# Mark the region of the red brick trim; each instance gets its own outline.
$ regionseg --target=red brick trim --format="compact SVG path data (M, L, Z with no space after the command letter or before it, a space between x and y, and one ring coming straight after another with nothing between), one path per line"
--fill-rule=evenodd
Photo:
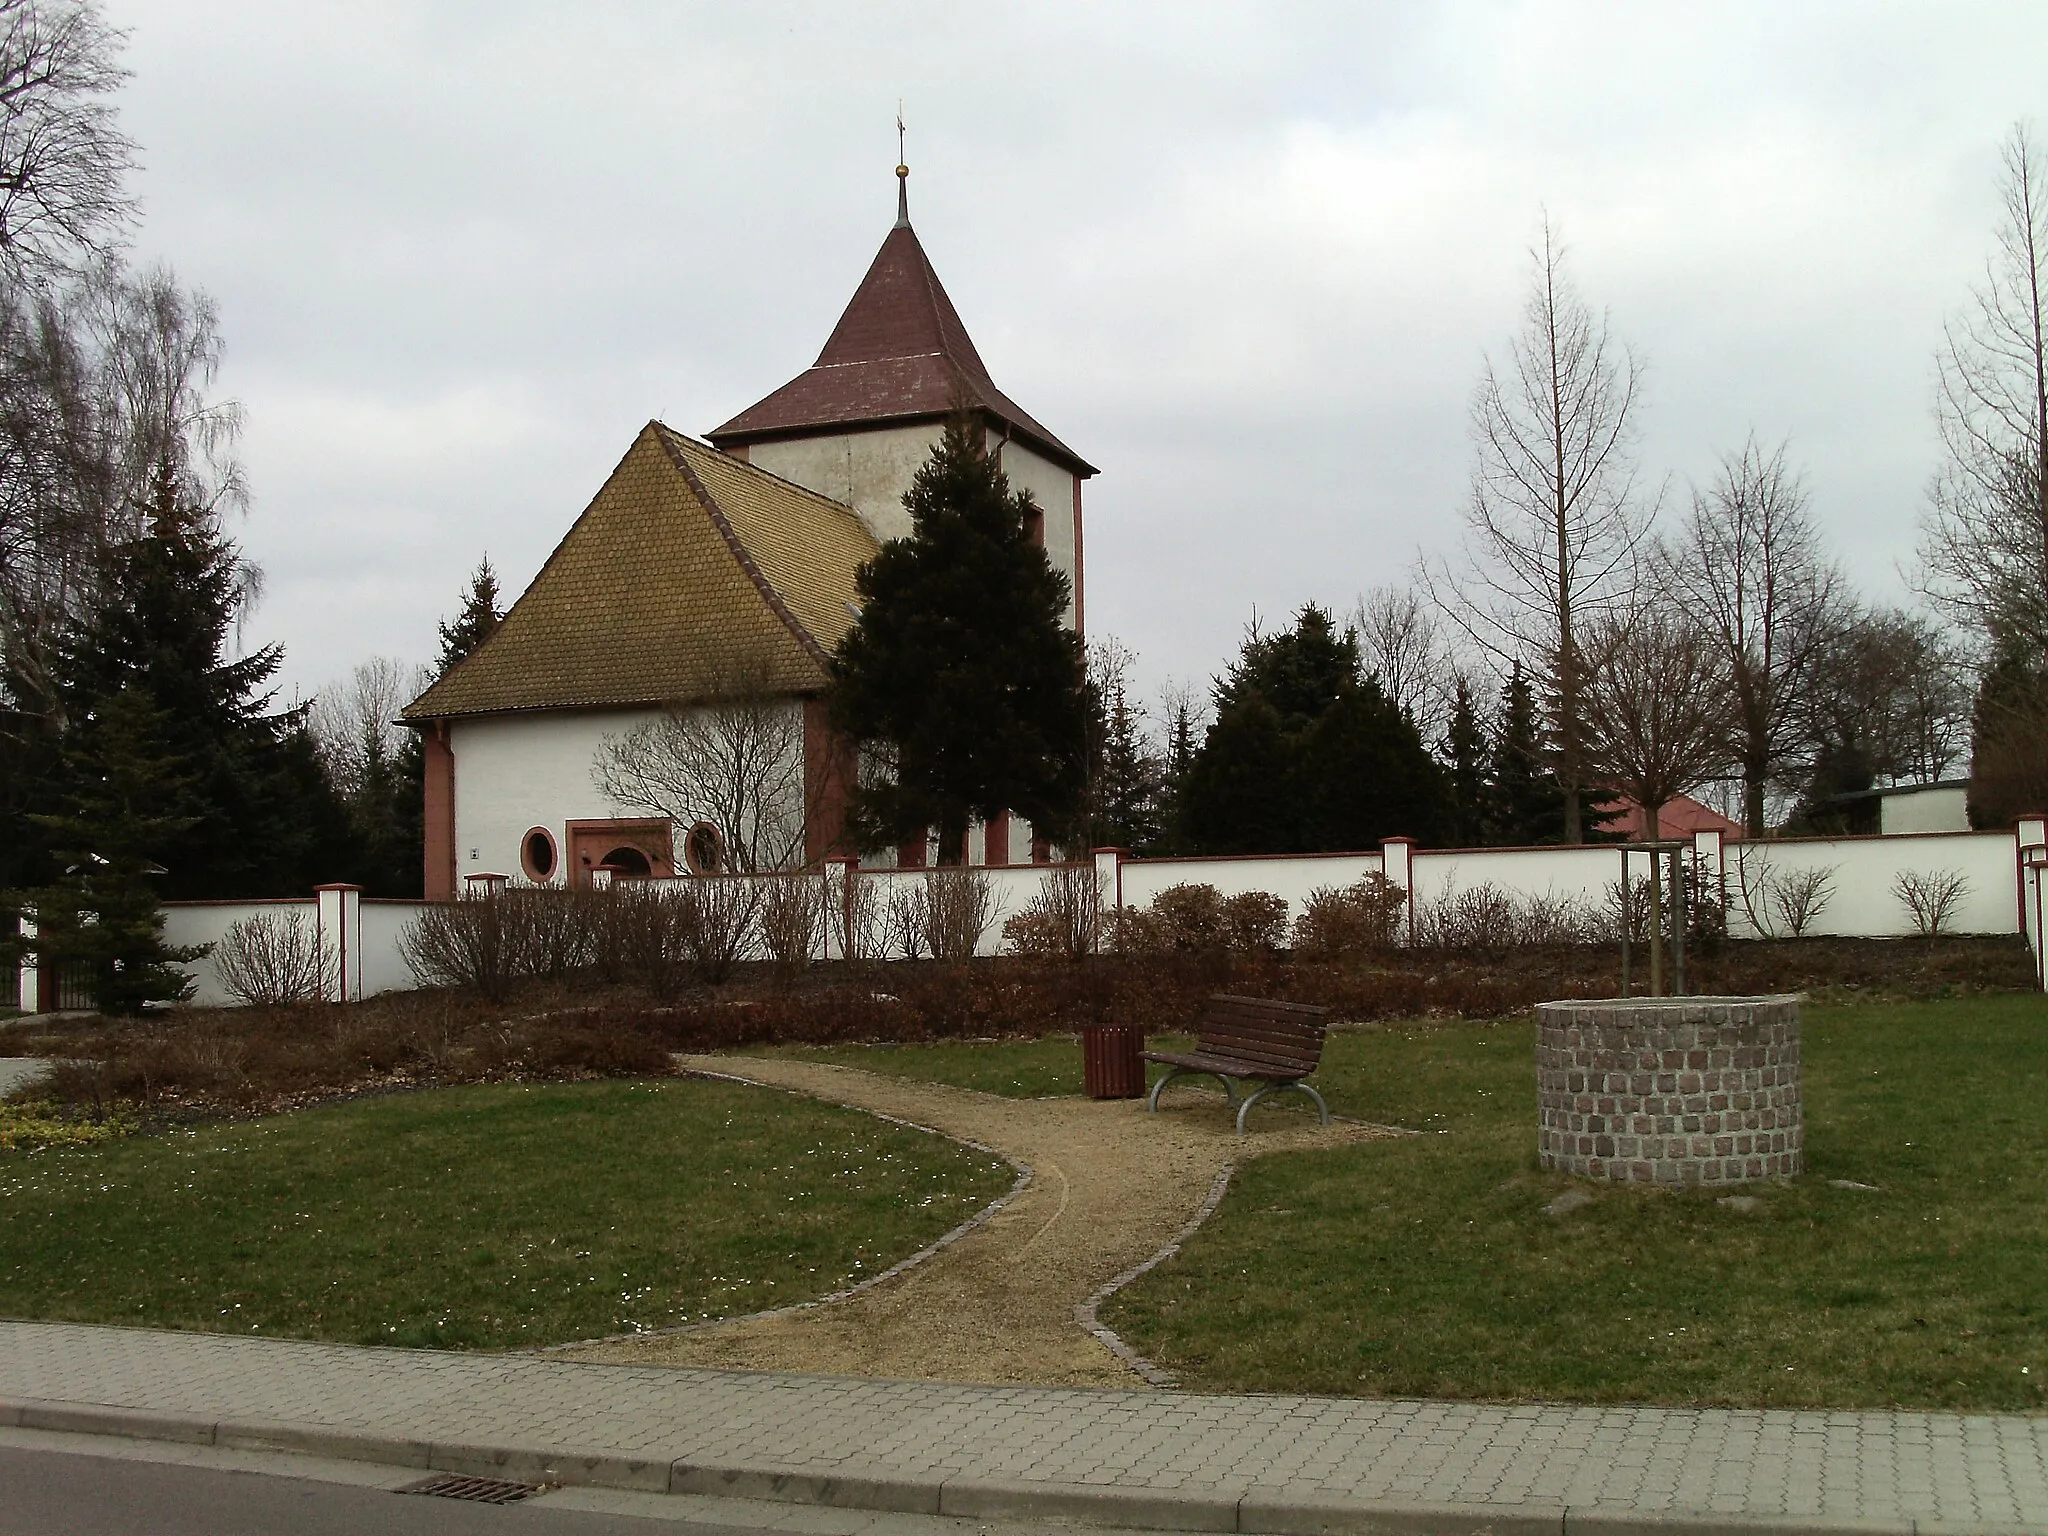
M457 861L455 815L456 797L455 763L447 720L436 720L420 732L424 751L423 858L423 892L427 900L452 900L457 892Z

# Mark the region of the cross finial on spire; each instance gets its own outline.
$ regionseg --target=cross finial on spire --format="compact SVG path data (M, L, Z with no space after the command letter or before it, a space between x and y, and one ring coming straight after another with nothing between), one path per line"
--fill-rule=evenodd
M899 100L896 122L899 139L899 163L896 169L899 186L898 210L896 224L897 228L909 228L907 201L907 179L909 174L904 147L905 127L901 98Z

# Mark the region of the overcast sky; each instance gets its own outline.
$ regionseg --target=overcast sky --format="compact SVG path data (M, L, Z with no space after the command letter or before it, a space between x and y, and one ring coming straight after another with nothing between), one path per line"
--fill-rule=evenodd
M130 38L123 124L143 147L141 257L164 259L219 302L229 356L221 386L244 404L254 505L242 537L269 577L250 638L285 643L289 686L309 692L374 652L422 662L483 552L519 591L650 416L699 435L808 366L893 220L896 101L909 117L913 223L1000 387L1103 471L1086 489L1088 623L1135 648L1146 683L1218 670L1254 611L1278 619L1308 599L1339 607L1456 544L1471 464L1466 408L1484 358L1512 333L1543 208L1564 234L1580 286L1649 365L1641 457L1676 505L1748 431L1787 437L1841 557L1873 597L1898 599L1936 446L1929 415L1933 347L1991 246L1997 145L2014 118L2048 114L2048 5L1986 4L891 4L423 3L106 0Z

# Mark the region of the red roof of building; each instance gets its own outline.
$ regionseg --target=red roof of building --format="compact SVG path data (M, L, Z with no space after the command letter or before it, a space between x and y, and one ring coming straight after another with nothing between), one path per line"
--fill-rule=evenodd
M706 435L717 448L729 449L757 441L816 433L820 429L875 426L944 417L960 399L985 411L1018 438L1080 476L1094 475L1096 470L996 388L905 215L901 213L813 367Z
M1698 831L1718 830L1728 839L1738 839L1746 835L1742 824L1723 815L1688 795L1678 795L1659 807L1659 835L1666 838L1689 836ZM1643 831L1641 808L1634 799L1623 796L1599 802L1592 808L1600 817L1599 830L1610 835L1639 836Z

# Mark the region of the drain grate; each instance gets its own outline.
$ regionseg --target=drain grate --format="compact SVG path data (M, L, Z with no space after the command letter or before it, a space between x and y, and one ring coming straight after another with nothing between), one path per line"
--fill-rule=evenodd
M540 1491L536 1485L515 1481L449 1474L437 1474L396 1490L403 1494L426 1495L492 1504L508 1504L521 1501Z

